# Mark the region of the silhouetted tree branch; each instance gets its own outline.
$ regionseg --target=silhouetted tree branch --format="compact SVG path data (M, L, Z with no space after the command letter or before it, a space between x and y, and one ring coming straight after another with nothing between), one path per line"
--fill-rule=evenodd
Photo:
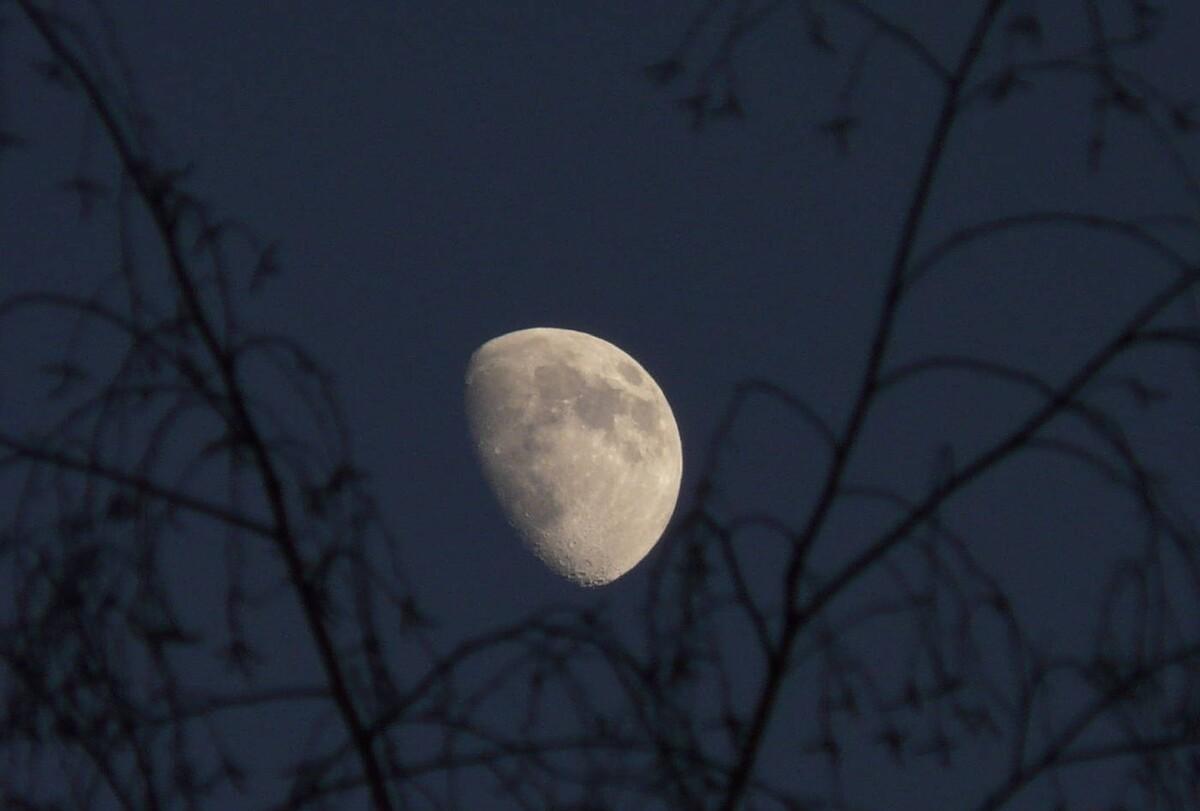
M771 641L763 645L763 678L748 707L748 732L742 737L734 778L725 786L721 808L739 808L784 684L795 676L791 651L818 620L829 615L838 597L868 577L933 520L957 494L983 480L987 472L1027 450L1052 451L1098 469L1141 504L1150 532L1170 538L1189 571L1195 572L1196 532L1172 516L1154 476L1145 469L1118 420L1087 398L1119 360L1151 340L1170 339L1151 325L1195 288L1200 265L1151 229L1169 222L1194 232L1195 217L1184 216L1137 220L1081 211L1028 212L961 226L919 256L914 251L940 163L957 122L984 98L995 106L1040 73L1063 72L1093 77L1102 88L1096 103L1145 117L1158 141L1181 168L1181 177L1197 202L1184 151L1149 114L1151 106L1181 134L1189 130L1177 111L1187 109L1140 75L1117 65L1117 52L1154 41L1146 6L1132 3L1138 26L1129 34L1105 34L1096 3L1086 4L1084 19L1093 43L1086 51L1011 63L987 79L976 78L994 67L978 68L986 42L1000 33L1005 2L979 3L979 17L951 70L913 32L860 3L805 4L812 44L819 50L832 50L822 7L843 6L870 22L874 35L900 45L927 66L943 87L943 101L900 232L862 382L848 413L846 426L833 441L824 483L806 522L793 528L773 518L778 538L791 548L781 585L780 618ZM888 369L892 330L913 285L960 247L1019 230L1045 226L1075 227L1124 239L1144 247L1176 274L1131 311L1128 319L1060 384L1009 363L964 356L929 357ZM912 500L875 487L847 486L845 472L870 414L897 383L945 370L1014 384L1035 394L1040 404L988 449L942 473L926 496ZM687 56L701 50L702 28L725 26L712 53L697 71L698 89L686 98L696 128L720 117L709 101L721 86L730 95L739 93L731 63L751 31L780 10L771 2L750 13L748 4L714 2L707 6L674 55L648 72L665 85L686 74ZM850 495L881 498L901 504L902 516L859 554L802 595L802 579L811 575L812 551L834 506ZM999 587L971 564L972 576L986 584L983 605L1002 614L1009 629L1012 659L1023 675L1037 656ZM1066 731L1062 743L1049 746L1037 766L1027 768L1019 754L1011 776L983 807L1000 808L1019 787L1057 766L1073 736ZM693 514L728 559L741 517L718 521L706 507L718 471L711 461ZM735 561L727 563L735 594L757 636L767 624ZM1040 23L1035 15L1011 11L1003 31L1041 44ZM820 127L846 149L859 116L846 108ZM983 729L995 733L994 709L955 707L969 735ZM1084 445L1045 433L1063 416L1075 416L1090 434ZM825 420L793 393L780 390L773 396L806 423L821 425ZM1129 697L1124 689L1106 694L1089 711L1110 716ZM1186 645L1178 658L1163 653L1163 667L1194 672L1195 648ZM879 741L898 755L905 747L904 735L886 720ZM1195 739L1195 713L1184 722L1185 731L1157 738L1185 747ZM829 727L819 745L836 774L840 748ZM1092 752L1163 752L1171 746L1138 747L1133 737L1127 747L1111 744ZM1143 401L1156 393L1134 376L1124 385ZM973 611L961 582L951 581L961 611ZM915 616L933 598L907 590ZM1025 713L1031 712L1036 686L1021 684ZM730 435L737 416L726 414L719 435ZM953 743L938 732L930 753ZM1182 596L1162 590L1157 595L1164 605ZM846 802L837 788L831 806L842 807ZM864 80L856 67L847 90ZM965 543L953 541L954 550L965 555ZM906 611L891 605L883 614ZM936 534L947 535L939 521ZM733 403L744 406L740 392ZM1152 664L1142 674L1158 672Z
M48 312L71 321L66 353L41 367L51 385L40 427L0 430L0 474L15 496L0 537L0 566L12 592L0 620L0 806L18 808L218 809L239 793L277 811L335 807L368 799L374 809L476 807L483 795L517 808L842 809L867 807L850 764L869 750L901 768L960 762L969 746L986 747L1000 766L985 794L962 805L991 810L1019 806L1036 783L1071 808L1062 774L1095 763L1132 765L1128 785L1150 805L1183 809L1200 785L1200 629L1200 532L1130 433L1137 421L1103 398L1115 389L1146 410L1168 395L1138 367L1143 357L1200 351L1200 328L1171 320L1200 282L1192 110L1123 58L1154 46L1166 11L1138 0L1088 1L1070 13L1078 38L1056 52L1031 5L983 0L943 12L968 17L951 54L897 14L861 0L708 1L685 27L678 46L645 73L664 87L695 80L680 102L695 130L755 118L755 104L736 67L757 33L797 12L808 47L838 62L832 113L814 127L852 161L862 117L855 96L872 78L877 53L914 61L941 94L886 267L859 379L843 414L833 419L805 399L805 382L748 379L733 390L710 439L699 480L646 572L640 627L623 625L600 597L588 608L551 606L473 637L437 624L410 587L399 540L379 517L329 377L294 337L259 333L242 318L244 295L257 295L284 270L279 247L192 193L189 168L164 159L103 5L1 0L45 47L32 72L49 90L75 96L112 150L106 165L84 165L55 183L77 200L81 220L112 216L118 267L94 293L22 293L0 302L0 323ZM1065 374L1051 377L1028 359L994 358L953 349L902 360L897 334L909 302L994 240L1046 231L1136 248L1164 270ZM1011 99L1055 78L1091 92L1091 134L1080 150L1098 173L1113 116L1134 121L1177 169L1183 210L1145 215L1038 207L972 222L939 223L930 212L964 119L1002 113ZM1066 460L1135 505L1142 531L1114 561L1084 653L1049 647L955 521L964 496L987 488L999 470L1029 456ZM863 480L857 465L877 441L868 430L900 392L945 376L1018 393L1025 408L971 449L947 441L933 448L928 482ZM812 494L796 494L800 518L730 503L724 462L746 415L758 407L782 410L776 431L815 439L825 467ZM225 732L228 714L289 704L314 730L279 781L253 772ZM316 659L311 672L275 674L255 636L259 614L289 606ZM211 540L223 536L219 593L190 594L178 550L192 532ZM879 527L845 538L834 522L845 508L888 509ZM0 157L18 156L30 140L0 120ZM870 649L881 634L902 641L898 662ZM132 249L139 227L160 252L151 260ZM782 564L755 565L766 549Z

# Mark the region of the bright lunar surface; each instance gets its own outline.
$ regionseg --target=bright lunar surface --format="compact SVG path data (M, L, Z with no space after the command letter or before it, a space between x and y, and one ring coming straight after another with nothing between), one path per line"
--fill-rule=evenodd
M466 410L475 447L486 478L507 517L531 550L555 572L588 587L611 582L635 566L659 540L674 510L682 474L681 442L673 414L661 389L639 363L616 346L585 333L557 328L534 328L513 332L488 341L473 354L466 375Z

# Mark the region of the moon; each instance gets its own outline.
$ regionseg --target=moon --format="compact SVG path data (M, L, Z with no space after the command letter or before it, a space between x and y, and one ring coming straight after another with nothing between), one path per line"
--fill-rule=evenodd
M588 334L566 329L542 327L515 331L487 341L471 356L466 375L466 411L476 454L484 474L505 515L530 550L556 573L584 587L606 584L626 573L647 555L660 538L674 510L682 476L682 446L673 413L660 387L639 363L613 344Z

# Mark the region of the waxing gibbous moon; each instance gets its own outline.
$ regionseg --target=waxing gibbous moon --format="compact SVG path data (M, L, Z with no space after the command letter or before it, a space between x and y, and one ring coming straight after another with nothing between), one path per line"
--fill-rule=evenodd
M682 475L681 442L674 417L662 390L639 363L615 345L585 333L556 328L530 328L506 334L484 343L471 357L466 376L466 411L476 453L487 480L508 519L530 550L555 572L585 587L606 584L623 575L644 558L661 536L674 510Z

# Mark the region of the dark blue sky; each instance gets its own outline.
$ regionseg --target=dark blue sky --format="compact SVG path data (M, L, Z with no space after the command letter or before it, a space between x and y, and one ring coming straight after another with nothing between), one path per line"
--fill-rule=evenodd
M489 495L472 459L461 403L463 370L473 349L495 335L532 325L590 331L626 349L655 376L671 402L684 439L684 506L735 382L759 377L786 385L839 427L859 382L889 263L936 112L939 88L908 55L885 42L870 50L852 108L862 121L844 157L815 125L839 111L838 92L863 41L862 25L831 9L832 56L806 47L799 13L781 13L750 40L736 62L746 117L693 132L674 98L691 90L690 77L664 91L643 78L642 67L670 54L696 7L692 2L559 3L393 2L343 4L305 0L287 3L112 3L117 33L159 140L178 162L196 161L190 185L219 211L280 242L283 274L246 303L244 322L298 337L336 377L359 457L382 508L400 536L411 579L448 634L462 636L551 603L606 604L619 616L644 589L645 565L603 590L585 591L558 580L521 547ZM898 362L938 351L1010 360L1060 380L1171 272L1112 239L1063 230L1003 236L957 255L922 284L902 311L891 358ZM979 105L953 133L916 253L962 224L1024 209L1082 209L1122 217L1196 210L1175 168L1141 127L1114 117L1101 173L1086 168L1094 89L1086 76L1048 73L1006 105ZM1138 534L1135 509L1095 476L1032 454L1004 466L954 502L946 514L1008 588L1042 640L1068 648L1087 634L1112 556ZM72 97L53 94L24 67L37 48L25 23L14 20L4 38L4 114L33 144L0 160L0 293L32 288L92 290L110 261L112 221L98 218L76 228L74 201L56 187L82 149L99 168L109 160L98 132L84 137L83 114ZM964 377L936 376L895 391L871 417L849 477L919 495L930 481L943 442L962 460L999 437L1034 401ZM818 441L778 404L753 406L722 453L720 503L730 513L769 512L797 522L810 506L826 461ZM1160 362L1138 356L1148 380L1176 394L1150 412L1139 412L1116 390L1108 399L1154 467L1173 477L1181 504L1200 496L1200 429L1195 372L1179 355ZM995 764L982 749L948 777L933 767L859 778L857 799L874 809L948 808L981 790L976 768ZM30 368L63 337L57 325L24 322L0 328L0 422L28 426L41 393ZM1195 92L1200 5L1169 3L1169 25L1148 54L1129 57L1176 97ZM977 4L888 4L947 63L956 57ZM832 567L893 519L892 511L866 504L836 511L813 564ZM1077 8L1030 1L1013 5L1042 13L1047 52L1083 45ZM770 538L747 535L749 567L765 585L780 557ZM999 37L982 64L995 69L1007 53ZM803 712L802 695L784 707Z

